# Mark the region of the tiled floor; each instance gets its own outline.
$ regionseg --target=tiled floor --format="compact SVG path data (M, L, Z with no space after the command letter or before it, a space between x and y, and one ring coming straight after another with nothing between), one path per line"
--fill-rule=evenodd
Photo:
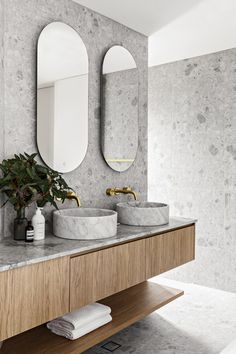
M108 340L86 352L86 354L109 354L109 351L101 347L104 343L112 341L117 343L122 346L114 351L115 354L125 353L144 354L217 354L230 342L236 337L236 293L230 293L191 284L185 284L158 277L152 280L162 284L171 286L185 290L185 295L152 314L141 321L112 337Z

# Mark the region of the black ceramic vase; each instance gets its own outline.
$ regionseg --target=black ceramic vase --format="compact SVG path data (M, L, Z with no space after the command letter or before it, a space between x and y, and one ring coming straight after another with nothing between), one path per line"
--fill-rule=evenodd
M23 240L25 240L25 231L28 223L26 218L25 215L25 208L21 208L21 209L17 211L17 216L14 220L14 240L18 241Z

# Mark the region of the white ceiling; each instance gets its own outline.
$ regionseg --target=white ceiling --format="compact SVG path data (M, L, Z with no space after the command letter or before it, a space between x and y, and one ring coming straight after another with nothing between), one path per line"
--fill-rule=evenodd
M216 52L227 49L236 47L236 0L72 0L95 11L127 26L143 34L149 36L149 66L152 66Z
M199 56L224 50L236 47L236 0L203 0L170 23L156 31L153 35L149 37L149 66L153 66L166 63Z
M203 0L73 0L97 12L129 27L139 32L149 36L193 7Z

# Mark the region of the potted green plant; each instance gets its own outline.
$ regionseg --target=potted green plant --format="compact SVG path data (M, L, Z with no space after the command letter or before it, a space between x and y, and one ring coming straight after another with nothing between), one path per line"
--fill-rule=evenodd
M6 197L6 199L2 206L6 205L8 202L12 204L17 214L17 216L14 221L14 239L19 240L24 239L25 229L28 220L25 217L25 209L33 203L37 203L38 207L44 207L46 203L49 203L58 209L55 199L60 199L63 203L67 197L67 193L72 190L63 179L61 174L45 166L40 165L35 159L37 153L32 154L22 153L24 154L14 155L14 158L3 160L0 167L2 174L0 178L0 190Z

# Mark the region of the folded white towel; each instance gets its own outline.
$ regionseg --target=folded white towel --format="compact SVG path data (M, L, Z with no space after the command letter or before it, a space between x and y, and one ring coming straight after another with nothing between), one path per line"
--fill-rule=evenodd
M111 308L102 304L98 303L94 303L94 304L87 305L78 310L76 310L63 316L56 319L50 322L53 325L60 325L60 328L64 328L70 330L80 329L82 327L100 318L110 314L111 312Z
M65 337L66 338L71 340L75 340L85 335L102 326L112 321L112 319L111 315L107 314L108 315L103 315L102 317L98 318L94 321L92 321L86 325L83 326L78 329L70 330L61 327L56 325L55 323L49 322L47 326L54 334Z

